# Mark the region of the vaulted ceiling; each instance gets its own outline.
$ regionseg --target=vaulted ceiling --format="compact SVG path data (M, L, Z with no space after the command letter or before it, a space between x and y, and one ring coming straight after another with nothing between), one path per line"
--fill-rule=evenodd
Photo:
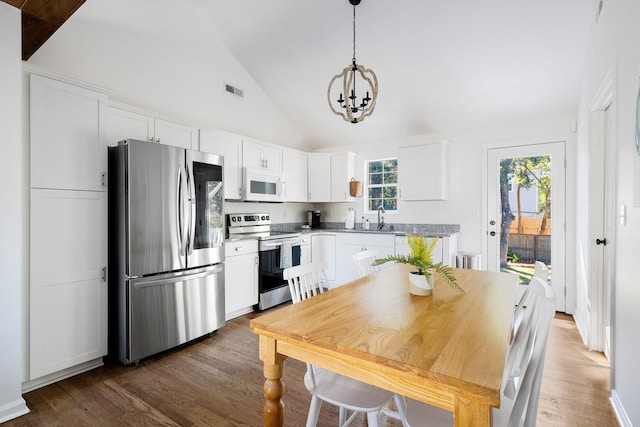
M103 24L117 31L119 26L134 25L142 31L174 34L193 38L195 46L202 35L187 18L197 13L307 141L316 147L433 133L446 133L450 129L471 128L500 123L576 112L588 36L595 9L594 0L542 0L525 2L508 0L458 0L445 2L432 0L407 0L400 2L381 0L363 0L357 8L357 62L376 71L380 88L376 111L362 123L351 124L332 114L327 103L327 86L331 78L351 62L353 29L352 25L353 9L347 0L304 1L292 0L141 0L134 2L92 0L82 6L80 15L94 25ZM82 4L84 0L3 0L22 9L24 54L26 59ZM179 17L176 4L186 12Z

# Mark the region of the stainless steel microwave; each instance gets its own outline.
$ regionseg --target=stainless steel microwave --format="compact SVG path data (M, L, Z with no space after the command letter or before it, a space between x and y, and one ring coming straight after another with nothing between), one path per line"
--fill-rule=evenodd
M264 169L248 168L244 168L244 178L243 201L250 201L273 202L285 202L285 179L284 174Z

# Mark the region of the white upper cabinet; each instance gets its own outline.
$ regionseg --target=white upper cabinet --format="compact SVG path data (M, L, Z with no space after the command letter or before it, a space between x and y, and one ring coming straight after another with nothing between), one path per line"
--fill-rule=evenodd
M177 123L156 118L154 127L155 141L161 144L171 145L187 149L198 150L198 132L197 128Z
M238 200L242 199L242 137L231 133L220 131L208 131L200 130L200 151L220 155L224 157L224 189L225 199Z
M109 139L109 146L117 146L117 142L127 139L132 139L150 141L154 141L154 118L149 116L120 109L119 108L109 107L108 111L109 113L108 117L109 123L108 129Z
M34 74L30 75L30 187L40 188L65 189L96 191L106 191L107 153L107 138L106 127L107 99L106 94Z
M286 192L285 197L288 202L307 202L307 153L290 149L283 149L283 172L285 176L286 187Z
M184 148L198 150L198 130L194 127L153 117L149 115L114 107L109 107L109 145L115 146L120 141L128 138L155 142Z
M341 202L354 201L355 199L350 196L350 180L355 177L355 162L356 154L351 152L331 154L331 201L336 202Z
M243 151L242 158L244 167L265 169L276 172L282 172L283 151L281 148L265 144L260 143L254 140L244 139L243 142Z
M437 143L405 147L400 147L398 159L400 200L448 200L448 141L443 141Z
M308 153L307 158L308 180L308 192L307 201L312 202L331 202L331 186L330 182L331 178L331 155L328 153Z

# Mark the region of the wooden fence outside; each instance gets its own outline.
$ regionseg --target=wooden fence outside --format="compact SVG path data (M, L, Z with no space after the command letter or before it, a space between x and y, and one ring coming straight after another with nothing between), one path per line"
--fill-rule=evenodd
M542 218L522 218L523 234L539 234L542 220ZM517 229L518 222L517 218L512 221L509 231L512 233L518 233L518 227ZM548 218L545 229L543 234L547 235L551 234L551 218Z
M551 263L551 235L525 234L509 233L508 252L511 253L515 253L521 261L541 261L547 264Z

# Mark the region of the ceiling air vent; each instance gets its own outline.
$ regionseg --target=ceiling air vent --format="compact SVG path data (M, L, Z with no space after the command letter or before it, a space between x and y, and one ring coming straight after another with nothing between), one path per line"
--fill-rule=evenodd
M243 90L233 86L225 83L224 86L224 91L228 93L236 96L242 98L244 97L244 92Z

